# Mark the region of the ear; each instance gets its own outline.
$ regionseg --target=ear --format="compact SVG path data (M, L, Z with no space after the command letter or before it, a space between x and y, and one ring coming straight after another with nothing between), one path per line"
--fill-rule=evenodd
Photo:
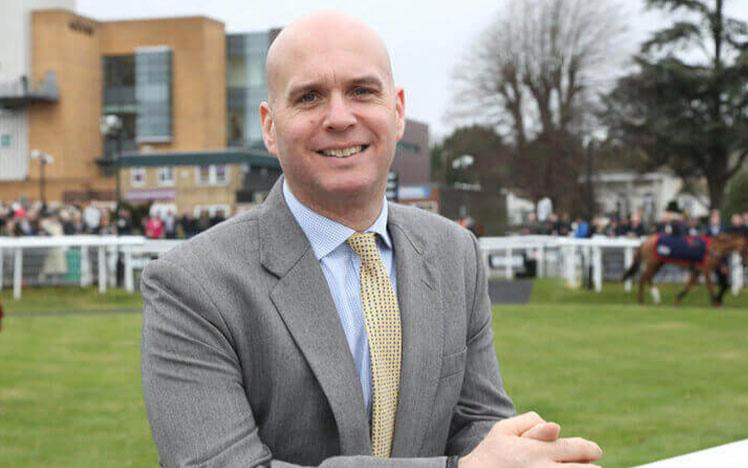
M278 156L277 141L272 113L270 106L267 102L264 101L260 104L259 109L263 139L264 143L268 152L274 155Z
M397 138L398 142L403 136L405 127L405 103L404 92L403 88L396 88L396 105L397 133Z

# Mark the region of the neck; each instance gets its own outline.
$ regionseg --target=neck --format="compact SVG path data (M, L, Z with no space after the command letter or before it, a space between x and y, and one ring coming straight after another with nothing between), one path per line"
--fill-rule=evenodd
M359 232L363 232L375 222L383 209L384 193L364 194L334 198L317 199L303 192L298 192L289 186L292 193L301 203L316 213Z

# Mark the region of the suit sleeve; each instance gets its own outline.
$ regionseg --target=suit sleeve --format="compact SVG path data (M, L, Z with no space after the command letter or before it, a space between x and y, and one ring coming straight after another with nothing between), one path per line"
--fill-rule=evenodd
M466 291L474 291L466 302L470 307L468 311L467 348L465 375L459 399L453 413L446 453L448 455L466 455L484 438L494 424L501 420L515 415L515 407L504 389L493 340L492 325L492 314L485 269L477 242L474 236L470 235L472 245L467 256L466 271L475 273L466 275Z
M162 258L148 264L143 274L141 288L144 300L144 313L141 362L144 396L149 422L163 467L260 467L291 468L296 466L274 458L269 448L263 444L245 392L240 363L234 347L230 330L196 273ZM443 468L446 464L446 457L407 459L380 459L362 456L341 457L328 458L320 466L334 468L341 467Z

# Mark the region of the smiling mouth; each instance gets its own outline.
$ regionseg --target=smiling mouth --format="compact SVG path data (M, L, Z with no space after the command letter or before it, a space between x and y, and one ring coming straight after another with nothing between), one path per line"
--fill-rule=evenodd
M318 151L317 153L327 157L341 158L347 158L359 153L363 151L368 148L368 145L359 145L343 148L338 148L322 150Z

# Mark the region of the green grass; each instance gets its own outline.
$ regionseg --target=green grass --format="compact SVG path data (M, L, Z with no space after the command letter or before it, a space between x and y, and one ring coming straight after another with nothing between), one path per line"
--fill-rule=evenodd
M535 410L546 418L561 423L563 434L584 436L598 442L606 452L602 464L612 467L636 465L746 438L748 434L745 418L748 413L748 308L738 308L746 297L726 299L732 306L719 309L708 307L637 306L614 285L606 285L603 293L566 289L556 280L537 281L530 306L494 306L494 332L506 386L520 412ZM613 304L610 299L628 299L627 304Z
M139 310L142 308L142 300L139 294L131 294L122 289L108 288L106 293L100 294L97 287L78 288L74 287L50 287L48 288L23 288L21 300L16 301L12 299L13 295L12 290L7 288L0 291L0 299L8 313L61 312L72 311Z
M748 310L745 297L727 297L724 309L707 308L703 287L692 292L686 307L634 305L632 296L624 293L619 285L605 285L603 293L564 289L559 281L537 280L531 304L524 306L495 306L494 330L505 383L520 412L532 409L562 425L563 434L583 436L599 442L606 452L602 463L608 467L631 466L748 437L748 427L744 421L748 411ZM145 416L139 370L140 313L115 313L140 308L141 298L114 289L101 296L93 289L25 289L22 301L13 302L7 289L0 294L8 312L0 338L0 466L26 467L131 466L156 466L157 457ZM50 311L101 310L99 314L48 315ZM675 288L662 288L663 298L674 295Z

